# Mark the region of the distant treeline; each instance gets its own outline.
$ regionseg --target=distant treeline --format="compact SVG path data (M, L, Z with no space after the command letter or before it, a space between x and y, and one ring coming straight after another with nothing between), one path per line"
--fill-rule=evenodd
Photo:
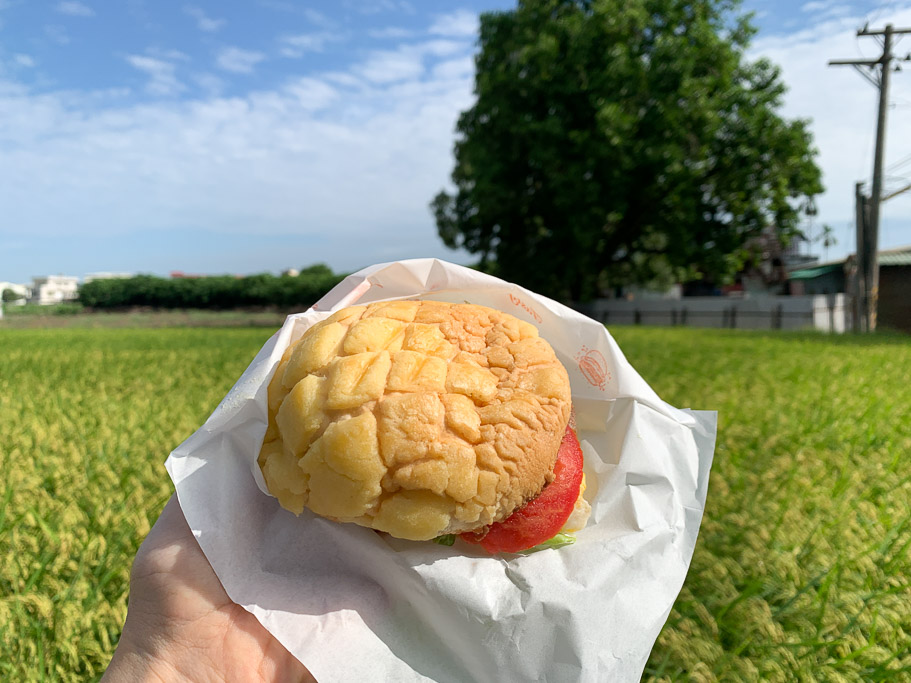
M169 278L146 275L124 278L94 280L83 285L79 291L79 301L85 306L97 309L110 309L134 307L149 307L169 309L225 309L266 306L283 308L309 307L345 277L341 274L336 274L327 266L320 264L303 269L297 276L261 274L243 277L221 276Z

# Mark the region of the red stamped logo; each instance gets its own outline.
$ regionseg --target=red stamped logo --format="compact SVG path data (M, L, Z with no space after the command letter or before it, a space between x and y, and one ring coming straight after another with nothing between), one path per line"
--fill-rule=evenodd
M590 384L604 391L606 382L611 379L611 375L608 370L607 361L600 351L583 346L575 358L578 363L579 370Z
M510 302L516 306L521 308L531 315L536 322L542 323L542 319L538 313L529 305L524 302L518 297L510 293L509 298Z

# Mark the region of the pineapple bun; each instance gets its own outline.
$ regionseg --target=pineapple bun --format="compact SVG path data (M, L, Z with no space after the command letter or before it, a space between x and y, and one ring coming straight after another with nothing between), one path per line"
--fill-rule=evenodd
M268 387L269 425L258 460L268 488L282 506L298 515L305 509L338 522L352 522L410 540L429 540L441 535L477 530L503 519L538 494L553 477L553 468L570 414L571 395L567 372L535 327L508 314L482 306L425 301L396 301L344 308L314 326L286 350Z

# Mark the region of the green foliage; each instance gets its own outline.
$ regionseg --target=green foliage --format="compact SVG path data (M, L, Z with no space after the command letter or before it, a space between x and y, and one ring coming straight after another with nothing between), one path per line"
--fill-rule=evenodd
M431 204L440 236L448 246L479 254L482 269L495 262L500 276L558 298L584 300L606 288L629 283L666 282L702 274L721 280L738 271L745 242L768 225L775 225L784 242L797 233L801 211L822 187L806 121L786 121L778 115L784 91L778 68L764 60L749 62L744 56L753 30L747 18L736 16L737 2L724 0L521 0L514 11L482 14L475 89L478 102L459 117L454 174L455 194L440 193Z
M789 683L793 681L911 681L911 460L911 385L905 380L911 359L911 340L908 336L832 337L819 334L769 334L702 330L622 328L613 331L628 358L658 393L672 404L719 410L719 435L702 527L688 577L645 670L645 681L721 681Z
M169 451L192 433L215 407L273 330L0 330L0 681L95 681L108 664L125 617L130 566L137 549L173 489L162 465Z
M80 287L79 298L84 305L96 309L105 309L135 307L148 307L170 309L224 309L267 306L283 308L306 307L314 303L345 277L335 274L325 265L319 264L303 270L298 276L261 274L244 277L224 276L176 278L167 279L149 275L141 275L129 278L94 280Z
M10 302L17 301L21 299L26 298L23 295L13 290L8 288L4 288L0 294L0 301L5 302Z
M326 264L315 264L310 266L300 269L300 276L319 277L319 276L332 277L334 276L333 272Z
M645 681L906 681L911 671L911 567L911 387L906 380L911 348L907 337L841 338L813 335L636 328L611 328L630 360L662 397L676 405L720 410L720 430L704 519L689 575L645 670ZM64 330L0 330L0 681L84 681L97 679L113 651L125 616L130 565L137 548L172 491L163 463L166 455L204 421L272 332L266 329Z

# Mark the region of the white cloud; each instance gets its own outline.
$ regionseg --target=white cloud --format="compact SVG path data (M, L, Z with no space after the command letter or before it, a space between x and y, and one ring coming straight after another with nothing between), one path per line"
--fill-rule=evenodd
M827 8L833 4L833 0L811 0L800 7L802 12L816 12Z
M24 86L0 80L0 110L5 111L0 147L8 151L0 168L0 205L4 206L0 240L14 238L5 225L42 240L65 234L105 239L137 231L172 231L189 225L212 231L211 269L251 270L324 260L339 269L354 269L375 261L426 255L456 258L438 240L427 203L449 180L455 119L472 102L472 76L455 63L471 51L465 43L460 54L445 40L402 50L417 57L421 68L405 67L396 79L365 80L359 74L373 59L331 76L297 78L277 87L229 97L216 94L217 83L198 74L186 76L187 84L208 80L213 94L138 103L120 94L78 95L72 92L34 93ZM317 251L293 252L286 246L275 248L274 262L251 261L252 253L218 256L220 235L287 235L289 246L302 235L313 236ZM150 77L149 88L180 88L173 62L143 54L130 55L127 62ZM180 257L185 269L197 267Z
M379 50L371 52L366 60L354 68L355 74L368 81L374 83L392 83L404 80L420 78L425 72L425 62L432 57L450 57L467 51L464 43L452 40L433 40L420 43L403 45L394 50Z
M826 192L817 200L819 211L816 222L833 226L838 241L835 257L853 251L854 182L862 181L869 183L872 173L874 136L878 92L850 67L828 67L827 60L834 58L879 57L881 46L872 38L856 38L856 27L864 23L864 17L849 16L820 22L794 34L756 40L750 52L751 57L765 56L782 68L782 76L789 89L782 111L786 117L812 118L810 128L819 152L818 162L823 170ZM886 166L911 153L911 73L895 73L891 85L892 106L889 111L886 141ZM911 199L905 195L884 204L880 243L883 248L911 243ZM903 26L911 24L911 3L906 2L887 16L880 17L876 27L887 22Z
M26 54L17 53L13 55L13 62L17 65L21 67L30 68L34 67L36 64L35 60L30 56Z
M285 93L296 97L296 104L306 111L314 112L325 109L339 99L340 93L331 85L319 79L304 77L291 82L283 89Z
M466 47L465 43L455 40L443 39L437 39L411 46L405 49L412 49L424 54L440 57L444 57L466 52Z
M154 46L146 49L146 54L149 56L164 60L186 62L190 61L190 57L185 53L175 49L165 49Z
M169 97L177 95L187 88L177 79L175 74L176 68L174 64L164 60L143 55L129 55L125 58L130 65L146 74L149 78L145 88L147 92L153 95Z
M258 5L277 11L301 16L314 25L326 28L332 28L336 26L336 22L320 11L307 7L301 7L299 2L292 2L285 0L257 0Z
M218 19L210 17L200 8L196 6L185 6L183 9L186 14L196 19L197 27L204 32L217 32L226 25L227 21L222 18Z
M335 41L342 40L342 36L333 33L325 32L307 33L280 36L278 40L280 53L285 57L294 58L299 58L308 52L321 52L327 43Z
M246 50L235 47L229 47L221 50L217 56L216 61L217 66L224 70L236 73L249 74L253 72L257 64L265 59L265 55L261 52Z
M801 11L815 15L815 19L820 20L844 16L851 14L856 10L853 7L837 0L812 0L801 6Z
M358 77L349 72L328 72L322 75L322 78L329 83L331 83L352 88L359 88L364 85L364 81Z
M310 22L318 26L329 28L335 26L335 22L322 13L311 8L303 8L302 13Z
M57 12L72 16L90 17L95 15L94 10L88 6L80 2L73 0L58 2L55 8Z
M206 96L213 98L220 97L225 88L225 84L224 80L213 74L206 72L195 73L191 76L192 80L196 83Z
M415 10L413 5L406 0L368 0L357 3L358 10L363 14L370 15L386 12L400 12L413 14Z
M454 12L438 16L429 29L430 34L454 37L473 37L478 34L479 26L479 18L477 14L466 10L459 10Z
M471 78L474 73L474 57L466 56L459 58L443 61L434 66L432 73L432 78L443 80Z
M380 29L371 29L367 32L370 37L378 39L397 39L408 38L414 36L415 32L411 30L399 27L387 27Z
M424 73L424 67L422 55L415 51L403 50L395 51L380 51L373 53L369 59L358 67L358 74L368 81L381 84L392 83L399 81L418 78Z
M50 40L59 45L66 45L70 43L70 39L65 27L58 25L46 25L44 28L44 33Z

